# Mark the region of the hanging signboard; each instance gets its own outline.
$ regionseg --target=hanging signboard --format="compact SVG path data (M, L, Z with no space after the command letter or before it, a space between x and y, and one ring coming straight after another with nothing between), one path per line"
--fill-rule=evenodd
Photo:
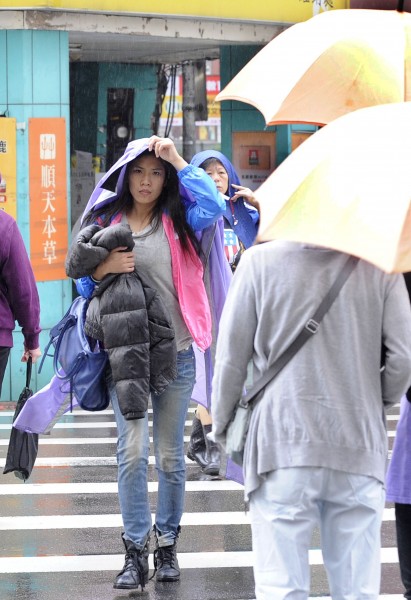
M30 218L30 255L34 273L37 281L44 281L57 280L66 278L64 263L68 247L67 190L66 173L66 123L64 118L30 118L29 123L29 152Z
M170 81L162 106L162 111L160 119L160 125L165 126L169 118L172 116L174 125L182 125L183 115L182 107L183 103L183 79L181 73L176 76L174 93L172 96L171 83ZM220 90L220 75L206 75L206 89L208 121L202 121L202 123L213 124L220 124L220 103L215 103L215 98Z
M3 210L16 219L16 175L17 170L16 155L16 118L0 118L0 210Z
M233 152L233 164L239 176L242 185L254 190L260 186L275 169L275 156L276 132L233 132L232 136Z

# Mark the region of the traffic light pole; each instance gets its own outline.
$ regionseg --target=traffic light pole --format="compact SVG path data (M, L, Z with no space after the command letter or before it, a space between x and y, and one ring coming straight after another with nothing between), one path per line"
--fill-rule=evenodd
M182 106L183 120L183 158L189 163L195 152L195 142L196 138L195 119L195 112L196 108L195 103L195 70L193 62L187 62L182 65L183 89L183 102Z

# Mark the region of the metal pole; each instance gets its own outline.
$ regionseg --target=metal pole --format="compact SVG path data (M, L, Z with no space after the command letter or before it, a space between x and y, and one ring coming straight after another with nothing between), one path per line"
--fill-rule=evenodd
M183 158L189 163L195 152L195 142L196 138L195 121L195 73L194 64L189 62L182 65L183 85L183 103L182 107L183 119Z
M403 12L404 10L404 0L398 0L397 10L400 12Z

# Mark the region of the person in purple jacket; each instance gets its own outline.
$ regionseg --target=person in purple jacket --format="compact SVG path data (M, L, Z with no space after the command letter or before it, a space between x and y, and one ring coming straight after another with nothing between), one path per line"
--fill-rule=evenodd
M205 150L194 155L191 161L192 165L202 168L212 179L217 189L225 200L225 209L222 221L224 240L224 253L232 271L234 273L243 252L253 244L257 233L259 221L259 209L257 201L251 189L241 185L240 179L231 161L223 154L216 150ZM210 401L211 385L208 385L209 391L208 395L197 392L200 385L195 388L193 399L199 403L194 418L187 451L187 457L198 464L206 475L215 476L220 474L227 475L223 470L227 467L221 465L221 454L219 445L208 439L207 435L211 430ZM224 302L227 291L222 286L220 293ZM209 378L211 382L213 368L211 363ZM219 316L215 313L215 320L219 321ZM218 323L216 323L216 334L218 331ZM234 476L235 480L239 481L238 476Z
M34 364L42 354L39 347L40 319L40 306L38 292L30 261L21 235L16 222L12 217L3 211L0 211L0 347L0 394L11 346L13 348L13 338L12 334L17 320L22 329L24 340L24 349L21 360L26 363L30 356Z

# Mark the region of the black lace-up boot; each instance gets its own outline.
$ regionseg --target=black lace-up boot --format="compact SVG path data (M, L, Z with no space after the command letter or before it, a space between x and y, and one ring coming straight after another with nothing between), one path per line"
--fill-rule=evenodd
M206 441L204 437L203 427L200 420L194 414L191 433L189 442L187 450L187 457L191 460L196 462L199 466L203 468L207 466L206 453Z
M206 463L207 463L203 469L203 472L208 475L215 476L219 475L221 458L221 454L219 445L217 443L213 442L207 438L207 434L211 432L212 428L212 424L208 425L203 425L204 436L206 445Z
M147 537L146 543L142 549L138 549L131 541L124 539L124 534L122 534L123 542L126 549L125 560L124 566L122 570L117 576L113 587L117 589L138 589L139 585L143 591L145 586L148 581L149 565L148 566L149 546L149 537Z
M156 582L174 582L180 580L180 571L176 553L177 542L181 527L178 528L178 532L173 544L165 546L159 546L158 542L158 538L161 537L161 532L157 530L154 525L154 530L156 538L156 546L154 552L154 570L153 577L156 576Z

